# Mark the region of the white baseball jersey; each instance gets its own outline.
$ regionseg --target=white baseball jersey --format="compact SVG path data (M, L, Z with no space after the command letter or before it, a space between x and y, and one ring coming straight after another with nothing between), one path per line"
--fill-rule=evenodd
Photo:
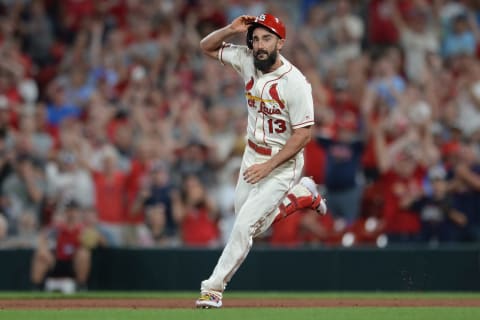
M219 51L218 58L222 63L231 65L244 79L248 111L248 120L247 137L256 144L282 148L291 135L293 129L314 125L314 117L312 93L311 86L301 72L282 56L280 56L283 65L273 72L264 74L256 69L253 62L253 51L244 46L239 46L225 43Z
M248 119L247 138L255 144L253 149L249 143L244 153L235 195L235 207L236 219L228 241L211 276L202 282L201 291L215 291L218 295L224 290L228 282L246 257L251 247L253 238L268 229L278 213L278 207L288 191L300 177L303 167L303 153L299 152L296 156L277 167L266 177L254 184L247 183L243 177L243 172L253 164L265 162L283 147L291 136L294 129L313 125L313 103L311 87L299 70L284 58L280 57L283 63L281 67L270 73L264 74L254 67L252 51L245 46L239 46L225 43L219 50L218 57L222 63L231 65L244 78L248 112ZM266 153L258 152L258 145L270 151Z

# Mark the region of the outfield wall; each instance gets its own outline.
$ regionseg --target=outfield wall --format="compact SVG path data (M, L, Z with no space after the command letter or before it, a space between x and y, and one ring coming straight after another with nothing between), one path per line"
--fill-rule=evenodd
M258 248L253 249L229 285L229 289L236 290L355 291L480 291L480 246L437 248L396 248L382 249L364 248L342 249L297 249L293 250ZM210 274L220 254L220 250L186 249L170 250L102 249L94 252L93 267L89 283L90 290L198 290L200 281ZM32 252L28 250L0 250L0 290L30 290L29 275Z

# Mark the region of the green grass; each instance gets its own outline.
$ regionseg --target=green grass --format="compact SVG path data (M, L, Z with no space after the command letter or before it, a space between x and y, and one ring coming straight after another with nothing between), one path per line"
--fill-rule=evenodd
M172 309L162 310L60 310L23 311L0 310L0 319L17 320L68 320L72 319L92 320L96 319L109 320L157 320L161 319L178 320L206 320L227 319L232 320L261 319L290 320L294 319L303 320L325 319L332 320L379 320L383 319L390 320L402 319L409 320L465 320L480 319L480 308L373 308L369 307L361 308L344 307L342 308L315 308L283 309L273 308L251 309L244 308L238 309L234 308L215 310Z
M103 309L15 310L1 310L2 299L31 299L46 298L51 299L86 298L185 298L194 300L197 296L197 292L89 292L67 296L59 294L53 294L22 292L0 292L0 320L77 320L91 320L95 319L106 320L160 320L164 319L173 320L195 320L199 319L212 320L220 319L225 320L248 320L252 319L299 320L321 319L332 320L394 320L398 319L413 320L461 320L480 319L480 308L470 307L455 308L441 307L339 307L299 308L229 308L204 310L188 309ZM338 293L322 292L227 292L224 299L233 298L321 298L327 299L342 298L370 298L380 299L403 298L430 299L440 298L461 299L480 299L480 293L466 292L414 293L358 292L344 292Z

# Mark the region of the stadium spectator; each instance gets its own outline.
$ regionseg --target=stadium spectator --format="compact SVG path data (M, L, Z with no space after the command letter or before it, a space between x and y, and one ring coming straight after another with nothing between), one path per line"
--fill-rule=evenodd
M51 60L50 51L54 43L54 26L49 16L48 15L46 5L44 1L32 1L25 8L24 16L19 23L19 30L23 37L25 53L32 58L33 62L40 66L44 66L52 62Z
M447 170L440 164L430 168L427 172L426 177L426 185L428 189L423 191L423 195L418 198L411 203L410 207L420 215L421 223L420 241L432 244L437 244L443 242L452 241L453 234L450 226L452 222L449 217L460 213L455 212L453 206L453 200L451 195L448 191L449 186L447 178Z
M360 178L361 170L360 166L363 149L363 138L358 130L359 126L358 121L353 113L346 112L336 120L335 132L335 136L317 136L316 140L325 150L327 159L326 164L325 180L326 196L329 200L329 209L335 218L341 218L346 220L348 224L352 224L358 217L363 184Z
M319 73L325 74L334 63L333 51L330 45L330 30L328 26L328 13L326 8L320 3L312 5L306 14L306 18L299 31L299 40L316 62L314 66Z
M94 185L90 173L79 165L77 157L74 153L66 150L62 150L57 153L57 159L48 163L46 167L47 197L48 201L54 206L62 206L68 201L73 199L83 208L94 206Z
M3 209L7 216L12 228L15 228L17 222L21 214L27 210L32 212L37 218L41 218L42 203L46 188L46 184L42 169L39 165L30 155L24 154L17 156L13 165L14 169L4 180L1 188L4 199Z
M46 277L59 278L74 278L79 289L86 289L91 265L91 250L82 243L82 238L83 226L80 215L81 213L79 206L75 201L70 201L65 206L62 212L58 212L53 223L47 230L43 231L38 240L38 245L32 258L31 275L31 279L35 288L42 289ZM54 245L51 247L52 240Z
M476 51L477 43L475 32L472 28L468 16L464 13L460 13L450 19L447 29L443 38L442 49L442 55L447 59L455 55L474 55Z
M478 213L480 209L480 202L479 198L480 186L480 163L474 149L473 145L465 142L457 152L459 153L454 164L452 181L453 195L453 207L455 210L450 217L454 222L455 229L454 234L454 239L461 242L478 241L480 236L480 221Z
M178 227L179 219L175 211L178 204L176 203L179 191L172 183L170 175L170 169L165 162L159 161L152 164L147 173L143 178L139 187L139 191L135 200L132 206L132 215L144 210L150 211L150 216L145 216L147 227L158 221L160 215L163 215L164 220L162 227L162 233L171 237L175 237L178 233ZM152 209L153 206L157 209Z
M215 182L212 168L212 164L209 158L209 153L210 151L206 143L197 139L192 139L180 152L177 162L174 164L173 169L176 174L176 178L175 183L178 184L189 176L194 175L199 178L202 184L210 188Z
M380 103L384 104L391 109L395 108L399 102L401 96L406 88L405 79L398 72L395 61L390 58L392 57L385 55L381 55L377 59L373 61L372 70L373 68L373 74L369 82L369 94L373 94L378 98ZM364 107L370 109L369 105Z
M368 43L375 47L380 47L393 45L397 43L399 37L397 28L391 18L392 12L391 3L387 0L373 0L368 2L367 16L366 20L368 28L367 35Z
M411 2L411 4L405 12L405 17L400 11L394 1L389 0L390 2L391 17L399 33L400 37L399 41L402 46L405 57L405 73L408 79L414 82L419 80L425 68L426 55L430 52L436 53L440 51L440 28L438 20L432 9L423 3L417 3Z
M22 248L31 249L35 248L37 242L38 236L38 218L32 212L26 211L20 215L14 229L10 234L9 237L3 239L0 243L0 248ZM2 215L0 219L5 219Z
M375 150L379 169L381 174L380 183L382 184L384 203L382 217L384 219L386 231L391 241L417 241L421 227L418 214L410 209L410 204L422 195L422 187L421 180L426 169L438 160L432 149L432 141L421 134L429 136L430 132L423 127L409 127L408 134L397 136L387 144L386 132L392 128L401 118L393 114L388 118L383 118L378 124L374 125ZM398 135L398 130L393 132Z
M101 169L91 171L95 189L95 205L98 212L98 218L101 226L109 232L112 236L113 241L112 246L116 246L127 245L127 234L130 228L126 223L126 211L127 207L126 190L126 185L127 177L126 173L119 170L117 166L118 155L116 151L112 146L108 146L103 149L103 156L101 160Z
M333 16L330 18L328 26L329 32L329 36L332 41L333 49L334 62L337 66L341 66L350 60L360 55L361 49L361 44L364 34L364 21L354 12L352 12L351 3L350 1L343 0L335 1L335 10Z
M182 206L178 208L180 220L180 233L183 244L187 246L203 246L214 247L219 245L220 236L217 223L218 215L218 210L215 206L215 203L209 194L207 194L207 190L198 177L194 175L189 175L184 178L182 186Z
M73 118L74 119L80 118L81 114L81 110L79 106L70 103L67 99L70 99L66 95L66 89L63 84L57 83L53 83L50 88L50 94L51 100L47 107L47 117L49 126L54 130L60 126L64 120Z
M159 203L147 207L145 215L145 227L140 230L138 238L138 244L142 247L177 247L179 244L178 236L169 232L166 226L167 218L165 207L163 204Z
M19 123L19 129L14 136L14 142L17 146L17 150L21 148L20 152L25 152L30 154L44 164L50 157L54 147L54 141L50 135L45 131L35 113L38 112L35 106L25 106L20 116Z

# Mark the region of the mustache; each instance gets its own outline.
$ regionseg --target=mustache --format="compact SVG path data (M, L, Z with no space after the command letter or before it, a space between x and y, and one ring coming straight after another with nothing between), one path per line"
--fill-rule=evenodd
M259 51L255 52L255 57L256 57L261 54L267 54L268 56L268 52L265 50L257 50Z

